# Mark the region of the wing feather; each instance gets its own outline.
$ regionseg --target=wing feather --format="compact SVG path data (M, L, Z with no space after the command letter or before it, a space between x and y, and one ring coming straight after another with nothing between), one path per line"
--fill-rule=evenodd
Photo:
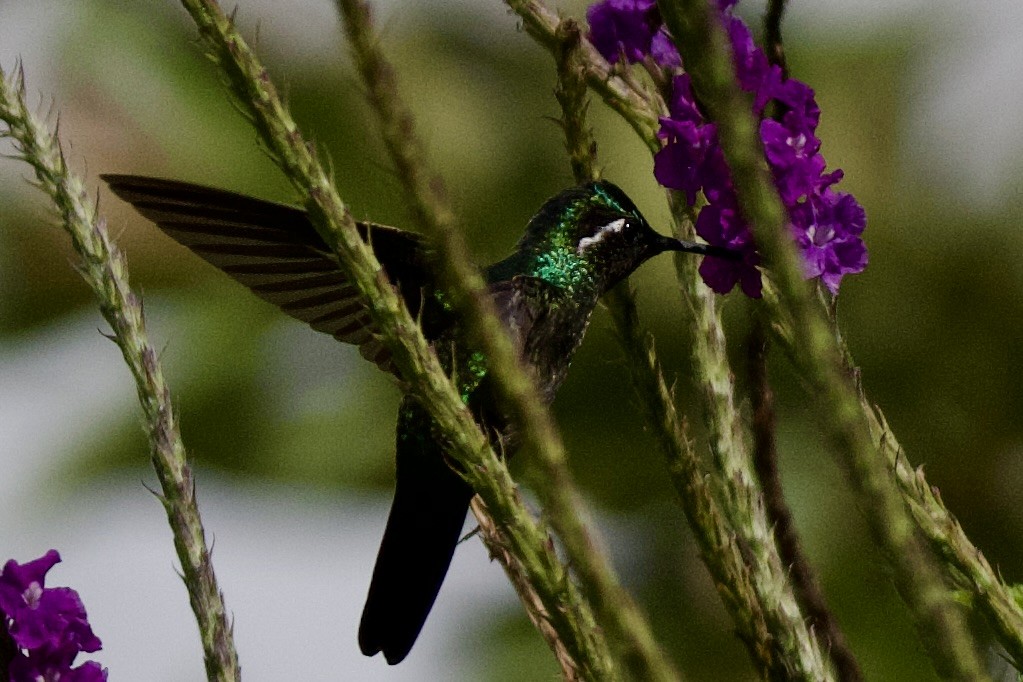
M361 354L385 370L395 372L390 356L356 287L347 279L333 253L312 226L304 209L256 199L239 194L170 180L126 175L103 175L111 190L177 241L289 315L343 342L359 345ZM434 283L422 241L417 235L390 227L363 222L357 225L414 316L423 302L423 289Z

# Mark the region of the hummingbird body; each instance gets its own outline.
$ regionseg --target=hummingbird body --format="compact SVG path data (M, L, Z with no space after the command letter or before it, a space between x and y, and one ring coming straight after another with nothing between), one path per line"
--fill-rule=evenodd
M549 404L563 381L599 297L655 254L674 249L734 259L730 251L668 238L655 233L626 195L615 185L601 181L564 191L547 201L531 221L512 254L485 270L488 287L499 317L533 377L542 400ZM103 175L112 190L171 236L285 312L342 341L359 345L361 353L386 371L397 372L367 310L333 254L313 228L302 209L190 184L144 177ZM408 394L399 408L396 438L396 484L394 497L360 625L359 645L366 656L382 652L390 665L403 660L418 637L450 565L473 492L452 466L448 443L427 408ZM511 455L518 446L517 430L500 408L485 357L472 347L463 324L445 303L446 295L435 279L427 244L413 233L362 222L358 226L412 314L420 318L424 334L467 405L500 453Z

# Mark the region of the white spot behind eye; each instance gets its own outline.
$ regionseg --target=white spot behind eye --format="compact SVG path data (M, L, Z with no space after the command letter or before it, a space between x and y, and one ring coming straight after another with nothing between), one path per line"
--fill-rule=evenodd
M606 235L610 233L618 233L624 230L627 223L626 219L622 218L600 227L594 236L582 238L577 245L577 254L581 255L587 249L603 240Z

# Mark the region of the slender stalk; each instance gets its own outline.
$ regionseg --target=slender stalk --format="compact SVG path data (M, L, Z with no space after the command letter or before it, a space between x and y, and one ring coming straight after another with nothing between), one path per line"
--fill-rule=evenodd
M654 434L665 457L671 481L696 538L702 559L711 574L715 587L734 621L737 635L747 647L753 662L763 678L783 677L783 667L776 652L776 639L770 629L743 549L747 543L738 536L719 501L714 480L704 471L682 418L676 410L676 396L665 380L650 335L640 329L633 296L622 287L609 292L606 298L616 332L629 360L628 367L648 426Z
M159 497L167 513L190 602L200 630L208 679L223 682L240 680L239 666L222 594L218 588L197 505L194 484L170 394L156 353L147 336L142 300L129 286L126 259L108 235L104 219L99 216L80 179L68 170L58 136L32 115L25 103L23 73L18 66L10 78L0 70L0 118L8 128L1 136L12 138L22 158L33 167L38 185L56 206L78 256L77 270L99 299L100 311L113 330L112 340L118 345L134 378L151 447L151 460L163 491Z
M787 675L809 680L831 679L833 674L828 658L809 629L776 544L773 528L764 508L763 492L756 475L742 417L734 401L735 387L726 351L727 345L714 294L701 283L696 264L691 259L675 258L675 264L682 297L693 317L695 327L692 349L694 382L703 394L704 419L708 427L711 449L726 513L741 542L752 577L752 584L762 605L777 650L776 654ZM679 236L687 236L692 228L692 221L681 197L675 193L669 193Z
M748 360L754 446L753 452L755 469L763 489L767 515L774 528L782 561L788 566L796 597L807 614L814 633L828 650L836 668L837 678L843 682L860 682L862 675L857 661L835 617L829 608L812 566L802 547L802 543L782 488L776 448L774 398L767 376L767 342L762 317L758 315L748 341Z
M588 41L581 41L579 64L588 85L601 96L605 103L623 117L652 152L660 148L660 142L656 135L659 124L660 109L653 105L655 93L645 89L633 80L616 71ZM503 0L520 17L527 33L552 53L556 50L559 40L557 32L562 19L539 0Z
M454 217L440 189L441 183L428 171L422 146L415 134L414 118L399 96L394 72L373 37L368 4L359 0L338 0L356 63L368 91L369 100L376 113L384 141L410 201L415 220L437 247L442 278L463 294L454 296L454 302L488 359L488 367L515 422L521 427L525 442L533 448L539 473L532 481L543 502L550 522L563 542L569 560L596 612L598 623L624 653L625 663L637 678L647 680L668 680L677 678L669 660L659 648L645 618L620 583L597 538L584 519L583 500L569 472L562 441L528 371L523 368L511 340L495 314L484 280L471 262L463 239L454 226Z
M562 117L559 122L565 136L565 148L569 158L574 180L579 185L600 179L600 171L596 163L597 143L586 120L589 107L588 91L585 79L585 59L582 53L583 40L579 26L573 19L564 19L555 28L556 41L553 45L552 52L557 70L557 82L554 93L562 111Z
M300 194L307 197L307 207L316 229L337 254L349 278L359 290L409 389L430 411L451 448L450 453L461 464L465 478L473 486L507 537L509 550L517 556L548 611L553 626L557 628L587 679L614 679L619 676L598 635L580 615L566 570L558 561L546 537L517 496L514 482L459 396L366 243L358 235L352 217L280 99L265 70L216 3L211 0L181 0L200 30L200 35L211 57L220 65L244 109L251 116L269 151Z
M765 260L777 280L782 305L792 314L799 360L821 405L820 419L848 471L848 478L878 545L883 548L892 565L895 585L909 608L938 673L950 679L986 679L962 613L953 600L932 554L917 535L915 522L874 443L854 390L827 324L804 281L794 245L786 229L785 215L770 178L763 167L763 154L757 135L756 122L737 84L723 31L704 0L680 0L660 3L661 11L679 46L697 95L717 125L721 146L732 173L740 208L753 230Z
M524 606L528 617L552 650L561 669L563 678L567 682L575 682L586 678L556 628L552 626L550 616L540 596L530 582L529 576L517 558L508 548L508 541L482 502L480 496L475 496L470 506L478 522L479 531L492 558L500 562Z
M929 485L921 468L915 469L909 464L902 449L879 409L871 407L864 397L861 407L867 416L872 435L894 471L901 490L909 502L910 509L923 534L950 568L948 572L954 583L971 595L973 607L981 612L1012 659L1014 667L1023 672L1023 609L1012 588L1003 581L978 548L971 543L954 515L945 507L937 488Z
M922 467L913 468L879 408L870 402L861 385L857 383L860 410L866 417L873 441L878 444L920 530L947 566L947 575L955 585L970 594L972 606L984 616L999 641L1011 657L1017 670L1023 670L1023 608L1012 587L1007 584L991 566L979 548L972 544L959 522L943 503L938 487L928 484ZM846 346L835 321L830 318L831 329L842 353L843 362L850 376L859 377L860 372ZM787 338L783 332L779 338Z
M634 299L626 285L605 296L619 337L630 359L630 371L644 406L645 416L661 442L674 483L694 527L704 558L759 668L768 676L787 677L797 673L805 679L831 679L826 658L806 627L773 540L770 525L764 515L752 465L743 444L741 419L731 399L734 392L724 348L724 338L714 310L714 296L699 283L692 256L680 255L675 264L688 276L682 281L699 329L692 353L707 400L706 412L712 433L717 435L712 445L720 468L726 473L718 485L704 483L704 475L679 420L648 337L639 330ZM585 52L577 48L569 60L564 39L555 48L561 82L556 94L563 107L563 121L569 154L577 173L588 169L592 175L594 146L581 114L585 110L583 80ZM576 24L565 19L557 29L558 36L566 35ZM722 509L715 500L714 494L722 494L729 503Z
M719 593L735 619L740 638L748 645L752 659L766 678L777 665L771 636L734 531L726 520L675 408L675 400L663 377L650 335L640 328L634 293L627 280L603 297L620 343L629 361L628 367L648 425L655 434L666 459L672 481L697 538L702 557L713 577ZM559 78L555 93L562 109L561 125L565 133L566 145L576 183L597 179L596 143L584 117L588 106L582 61L581 38L577 24L566 18L557 28L558 41L554 49Z
M366 96L376 115L387 148L404 188L414 222L427 234L442 235L441 241L448 253L457 252L460 263L465 263L465 248L453 226L454 219L439 178L430 176L426 161L426 153L418 137L414 135L414 123L411 113L400 100L394 70L374 41L370 24L370 11L367 4L348 0L339 0L338 5L345 20L346 31L359 72L366 87ZM507 542L484 503L476 496L471 506L478 523L482 538L492 557L498 560L518 593L529 618L553 652L567 680L581 679L582 673L557 628L551 627L547 611L515 554L507 550ZM476 287L471 298L479 301L484 298L482 281L474 267L468 274L472 281L466 288ZM580 618L592 623L592 618L580 595L576 595ZM442 255L437 260L442 263L450 263L451 259ZM592 637L598 637L594 628Z
M787 67L781 31L782 19L786 8L787 0L769 0L767 9L764 19L765 34L764 39L768 56L771 62L781 67L783 72L783 76L787 76Z
M774 528L782 560L788 566L796 597L809 618L814 633L831 655L838 678L844 682L861 682L862 673L837 620L829 608L815 572L805 552L790 509L784 495L779 469L775 435L774 395L769 382L767 367L767 324L762 309L757 311L752 329L747 340L748 379L751 399L754 466L762 487L767 515ZM764 19L765 50L771 63L781 68L783 79L788 76L781 30L787 0L770 0ZM780 106L773 106L773 116L778 119L783 112Z

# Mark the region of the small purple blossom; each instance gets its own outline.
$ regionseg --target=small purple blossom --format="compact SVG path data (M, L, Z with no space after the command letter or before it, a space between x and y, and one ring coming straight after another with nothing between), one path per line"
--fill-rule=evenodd
M772 170L776 185L783 202L789 207L794 206L797 201L809 195L818 189L826 163L819 151L821 142L811 133L797 127L793 129L772 119L764 119L761 123L761 137L764 143L765 153Z
M805 273L808 278L819 277L832 293L836 293L843 275L862 272L868 261L866 248L860 236L865 226L865 212L852 195L833 191L828 188L791 209L793 229L798 243L803 252Z
M65 587L46 588L45 575L61 559L58 552L50 550L41 558L22 564L8 560L0 574L0 629L4 630L18 650L10 664L9 674L12 682L97 682L106 679L106 671L93 661L75 668L70 667L78 653L98 651L102 644L94 634L88 622L85 609L76 591Z
M737 0L717 0L719 15L731 44L739 87L753 96L753 111L761 117L772 101L777 115L762 120L760 129L765 155L780 197L790 216L790 228L802 253L806 278L819 278L835 294L844 275L861 272L867 264L867 252L861 236L865 223L865 212L852 196L832 189L843 177L841 169L828 172L816 131L821 114L813 89L799 80L787 78L756 43L748 26L731 12ZM739 251L744 257L736 262L707 256L699 269L706 284L718 293L726 293L738 285L749 297L761 296L759 260L751 232L739 213L730 173L718 142L716 127L705 120L695 98L688 74L674 76L669 99L669 116L660 118L659 136L665 144L654 156L654 174L660 185L683 192L690 206L695 205L701 193L706 200L697 219L696 232L709 243ZM624 54L628 62L642 61L648 55L664 68L681 68L681 60L652 0L603 0L591 6L587 14L591 28L591 39L607 60L615 62Z
M649 56L662 67L674 69L681 67L681 59L677 49L662 22L655 0L602 0L591 5L587 11L587 20L590 27L589 39L605 59L612 64L617 63L623 55L628 63L640 62Z
M654 174L661 185L684 192L690 205L695 202L697 193L704 188L707 166L715 148L716 130L712 124L699 124L689 121L666 118L661 120L662 125L659 135L667 140L667 144L654 155Z
M668 33L665 27L662 26L654 35L651 40L650 53L656 63L663 67L675 69L681 67L681 57L671 37Z
M752 298L760 298L762 290L760 274L756 267L759 263L759 257L756 252L751 233L742 221L735 206L727 206L723 203L708 204L699 214L696 224L697 234L711 245L726 247L743 254L742 260L732 261L714 257L705 257L699 268L699 272L706 285L717 293L724 294L732 290L737 283L745 294Z
M660 20L654 0L603 0L590 6L587 11L587 18L590 28L590 40L605 59L612 63L617 62L622 53L630 63L640 61L651 52L651 43L659 28Z

